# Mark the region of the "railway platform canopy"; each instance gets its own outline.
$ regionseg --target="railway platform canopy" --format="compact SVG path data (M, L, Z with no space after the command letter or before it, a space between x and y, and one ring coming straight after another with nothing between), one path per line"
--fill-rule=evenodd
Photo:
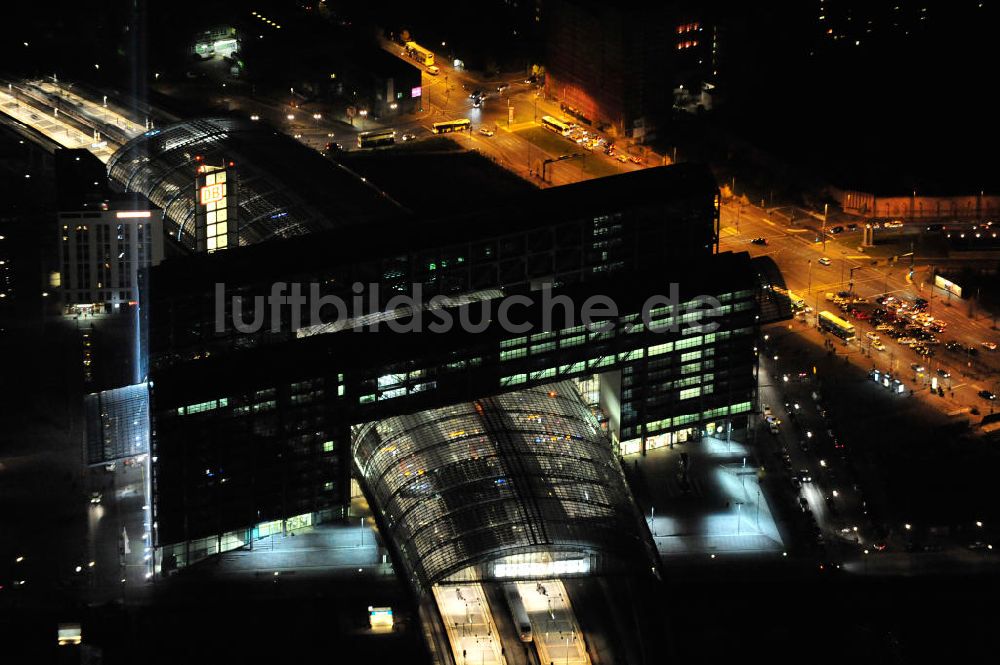
M643 571L659 574L648 530L637 510L612 445L570 380L356 426L352 445L353 459L358 475L379 516L380 527L418 589L445 582L540 579L578 575Z

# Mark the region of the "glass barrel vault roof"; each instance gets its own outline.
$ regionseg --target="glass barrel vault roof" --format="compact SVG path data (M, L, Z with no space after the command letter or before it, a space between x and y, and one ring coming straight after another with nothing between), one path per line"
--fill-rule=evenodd
M414 582L425 588L461 571L515 555L534 553L576 553L597 558L615 567L640 563L649 569L641 521L630 495L618 461L592 413L581 402L572 383L565 382L364 424L356 430L352 449L356 468Z
M276 237L291 237L326 229L332 229L398 213L399 207L384 193L352 172L293 139L265 125L236 119L212 118L185 121L145 132L122 146L107 163L109 177L129 192L139 192L165 211L167 229L176 240L189 248L194 249L195 179L199 156L207 165L233 162L237 176L240 245L252 244Z

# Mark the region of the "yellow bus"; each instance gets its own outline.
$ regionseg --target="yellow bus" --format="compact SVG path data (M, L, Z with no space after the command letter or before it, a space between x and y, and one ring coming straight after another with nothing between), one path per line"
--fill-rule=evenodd
M359 133L357 137L358 148L366 148L390 145L395 144L395 131L391 129L377 130Z
M434 65L434 53L420 46L414 42L410 41L405 43L406 54L411 58L428 67Z
M437 134L459 131L471 131L471 121L466 118L456 120L439 122L433 124L433 132Z
M541 120L543 126L564 136L566 136L570 133L571 129L570 125L567 124L552 116L543 116Z
M846 341L853 339L856 334L854 326L846 321L836 316L828 311L822 311L819 315L819 326L823 329Z

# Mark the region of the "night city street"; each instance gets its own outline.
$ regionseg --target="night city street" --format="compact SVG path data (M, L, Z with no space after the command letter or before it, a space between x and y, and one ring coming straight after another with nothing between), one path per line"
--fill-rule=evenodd
M59 0L0 9L0 664L418 663L430 665L715 665L742 660L897 665L988 661L998 650L1000 574L1000 184L990 87L997 0L809 0L736 5L715 0L485 0L453 6L399 2Z

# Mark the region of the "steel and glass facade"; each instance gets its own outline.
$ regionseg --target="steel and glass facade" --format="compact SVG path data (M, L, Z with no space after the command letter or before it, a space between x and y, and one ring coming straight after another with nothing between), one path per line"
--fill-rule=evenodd
M229 223L239 223L238 243L243 245L337 228L398 213L399 209L387 197L355 175L293 139L271 128L247 120L209 118L185 121L143 133L122 146L107 163L109 177L128 192L139 192L164 211L166 231L183 247L193 251L198 247L195 218L199 203L194 182L200 166L233 162L238 170L238 183L228 183L230 194L238 196L237 219L228 219Z
M413 582L424 589L449 578L480 579L503 577L510 561L560 562L565 571L648 570L655 561L618 461L593 415L582 403L571 381L561 382L359 425L352 445L353 461L371 500L375 501L381 524Z
M543 191L491 210L432 220L390 222L350 235L323 233L166 262L152 272L151 338L155 542L160 550L188 562L278 528L343 515L350 501L352 427L382 422L569 380L596 381L608 412L606 452L613 458L744 422L755 398L756 370L755 340L764 288L774 281L773 269L743 254L716 254L719 197L707 171L688 166L653 169ZM531 329L524 334L506 332L492 316L470 315L489 324L478 332L418 333L356 332L333 325L295 326L283 315L278 329L243 335L233 328L228 296L221 328L217 326L215 283L226 282L226 294L242 299L247 320L258 296L266 297L274 281L317 283L323 295L350 295L354 282L381 288L373 311L353 308L347 313L371 324L391 296L422 286L424 302L442 295L455 322L461 307L487 307L494 313L511 294L536 295L543 284L578 304L597 294L612 297L619 309L599 331L561 314L546 326L540 298L522 312ZM702 294L719 301L712 329L693 329ZM420 583L451 574L461 557L412 572ZM650 308L650 330L643 316L647 298L670 293L671 282L680 283L676 301ZM483 561L472 554L460 566L474 566Z

